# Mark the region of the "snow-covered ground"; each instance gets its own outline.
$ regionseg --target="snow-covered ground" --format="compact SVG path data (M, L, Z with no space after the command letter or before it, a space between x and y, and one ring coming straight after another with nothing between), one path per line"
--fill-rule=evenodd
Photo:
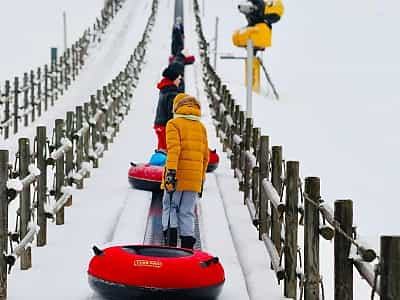
M127 182L126 174L129 160L143 161L147 160L155 145L155 136L151 126L158 94L155 86L160 77L161 70L166 64L169 51L170 36L164 34L166 28L172 28L173 1L161 2L157 20L145 65L139 84L132 98L133 107L122 126L119 135L100 163L101 168L93 171L83 191L74 193L73 206L66 210L66 224L62 226L49 225L48 246L41 248L33 248L33 268L25 272L14 269L9 279L9 299L53 299L56 292L58 299L97 299L87 284L87 265L92 254L91 245L103 246L118 243L142 243L150 201L150 193L131 189ZM203 198L199 204L200 221L202 233L202 243L207 251L219 256L226 272L226 282L220 299L260 299L267 295L276 296L272 299L281 299L279 290L275 284L268 286L256 285L256 276L265 280L272 277L265 250L258 240L247 213L240 201L240 194L233 188L236 184L232 177L227 161L223 157L217 173L208 176ZM189 90L202 90L199 64L188 70L187 84ZM221 151L215 137L209 116L205 110L205 121L208 125L211 144ZM258 255L250 258L246 252L235 251L240 248ZM229 189L221 189L221 182L225 182ZM193 18L187 26L193 31ZM123 43L126 37L122 36L118 43ZM16 288L24 282L24 289ZM201 91L198 96L205 100ZM252 269L252 264L257 266L256 270ZM195 35L191 41L195 45ZM233 210L228 209L233 205Z
M336 199L353 199L355 219L361 233L378 248L378 237L383 234L399 233L399 222L395 215L399 206L395 199L399 149L397 92L395 81L399 76L399 44L393 34L400 22L396 15L400 5L394 0L385 1L384 5L372 0L336 1L329 3L312 0L305 2L287 2L285 16L274 28L273 47L262 54L281 96L280 101L271 100L269 88L264 85L261 95L254 95L253 111L256 125L262 127L262 133L270 135L272 144L283 145L285 160L300 160L301 176L320 176L322 197L331 203ZM33 268L28 271L13 269L9 279L9 299L62 299L96 299L86 282L86 271L93 243L101 246L111 243L142 243L150 200L150 193L129 189L126 176L129 160L146 161L155 145L155 135L151 129L158 92L155 87L169 54L174 0L162 0L145 65L139 84L132 98L132 110L122 125L120 133L100 163L101 168L93 171L83 190L75 193L73 206L66 209L65 226L49 225L49 244L42 248L33 247ZM207 177L204 195L199 204L202 244L207 250L220 257L225 268L227 279L221 299L281 299L282 291L269 267L268 256L252 225L226 158L222 153L220 167ZM96 18L103 0L57 2L42 0L53 4L45 7L13 1L2 7L0 21L1 35L8 34L13 40L2 51L19 55L2 55L0 81L48 62L49 46L62 45L61 7L68 7L68 14L77 18L73 23L76 38ZM19 136L33 136L33 127L43 124L52 128L55 117L64 117L66 111L84 102L123 68L140 38L150 10L151 0L128 1L108 31L102 45L92 51L90 60L77 81L46 116L8 141L1 141L0 148L14 150ZM203 0L205 11L202 22L210 42L214 36L215 15L220 17L218 52L243 56L245 52L232 46L231 33L246 23L237 10L237 2ZM245 89L243 85L244 62L219 60L216 67L238 102L245 104ZM204 109L203 120L207 126L211 146L221 153L207 110L201 79L199 60L186 70L187 90L201 99ZM191 1L185 1L186 46L198 57ZM321 264L326 299L332 299L332 263L326 258ZM356 279L355 299L368 299L370 288ZM37 42L21 42L17 37L24 36L30 23ZM333 245L324 241L321 245L321 257L330 257ZM17 21L4 11L18 13L17 33L10 24ZM49 15L60 26L44 24ZM37 23L31 22L29 11L36 11ZM32 24L44 26L49 30L35 29ZM22 57L13 61L4 57ZM79 9L82 4L88 9ZM69 41L74 40L72 32ZM28 49L30 58L25 56Z

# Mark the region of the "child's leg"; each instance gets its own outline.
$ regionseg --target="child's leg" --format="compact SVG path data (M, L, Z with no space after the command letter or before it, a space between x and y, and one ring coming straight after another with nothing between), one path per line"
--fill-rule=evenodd
M189 191L182 191L182 197L179 209L178 218L179 227L181 236L189 236L194 237L194 228L195 212L195 208L197 197L197 193Z
M155 132L157 136L158 142L157 149L161 149L165 150L166 148L166 137L165 126L157 125L155 125L154 128Z
M182 191L177 191L173 192L172 197L172 202L170 196L172 195L166 191L164 191L163 201L162 218L162 223L163 231L167 230L168 229L168 225L169 223L169 228L177 228L178 226L177 212L182 195Z

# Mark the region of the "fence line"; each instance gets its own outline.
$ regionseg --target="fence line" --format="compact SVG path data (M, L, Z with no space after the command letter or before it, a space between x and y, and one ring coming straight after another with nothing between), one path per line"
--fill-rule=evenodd
M22 78L14 77L12 85L10 80L6 80L4 86L4 90L0 89L0 134L5 139L9 138L11 134L16 134L21 126L27 126L49 109L49 105L53 106L55 102L69 87L73 81L75 81L86 61L89 47L100 42L105 30L120 9L126 0L111 0L106 2L101 11L100 17L96 18L96 22L92 26L85 30L81 37L70 47L66 49L58 59L36 69L24 73Z
M19 138L19 148L16 158L16 168L10 164L9 150L0 149L0 250L3 254L0 258L0 300L7 299L7 274L19 257L22 271L32 268L31 246L36 236L36 244L39 248L47 244L47 220L52 219L58 225L64 224L64 208L72 205L72 199L76 190L84 188L84 179L90 176L90 169L99 167L99 159L112 141L119 130L119 126L129 111L132 92L136 86L143 64L147 46L154 23L158 5L158 0L153 0L152 9L141 40L131 56L124 70L120 72L112 82L105 86L94 95L82 106L77 106L75 111L67 111L65 119L56 119L53 132L47 132L47 128L43 126L37 127L36 136L33 141L26 138ZM8 205L19 196L20 204L17 213L17 227L15 232L8 232ZM49 171L48 166L53 166L56 171ZM49 184L52 174L55 184Z
M208 45L202 29L198 1L194 0L194 9L196 20L196 30L199 37L198 41L203 68L203 80L217 134L230 161L239 185L239 190L243 192L244 200L253 223L259 231L259 239L263 241L271 260L271 264L278 281L284 280L283 294L287 297L296 300L298 296L307 300L324 299L325 293L319 269L319 250L320 236L326 240L334 239L335 277L335 299L353 299L353 266L372 288L371 297L377 292L383 300L400 299L400 236L381 236L381 252L378 260L375 249L369 248L356 239L355 227L353 227L353 206L351 200L336 200L334 212L324 201L320 194L320 177L308 177L303 180L299 178L299 161L284 161L282 146L269 146L269 136L262 135L261 128L253 128L253 119L245 118L245 114L235 102L229 90L211 66L208 54ZM298 224L304 225L304 248L302 252L298 245ZM303 253L304 259L304 267L301 258Z

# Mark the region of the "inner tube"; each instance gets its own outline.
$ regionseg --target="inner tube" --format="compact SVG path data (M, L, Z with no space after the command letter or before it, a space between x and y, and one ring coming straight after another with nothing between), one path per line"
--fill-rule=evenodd
M215 299L221 292L225 279L224 270L218 259L203 251L152 245L126 245L109 247L103 250L93 247L95 254L89 263L88 272L88 278L89 284L94 291L107 299L166 299L183 300L194 299L198 300Z
M151 157L149 163L141 163L137 164L132 162L130 167L128 171L128 178L129 182L133 188L143 190L157 192L161 191L161 184L163 172L166 160L166 155L164 152L156 150L154 154ZM219 161L219 157L216 151L209 149L209 160L206 172L212 172L218 167Z
M164 167L163 166L151 165L147 163L145 164L142 163L140 164L131 163L131 165L128 171L128 180L133 188L143 190L156 192L161 191L160 185L162 180L162 176Z

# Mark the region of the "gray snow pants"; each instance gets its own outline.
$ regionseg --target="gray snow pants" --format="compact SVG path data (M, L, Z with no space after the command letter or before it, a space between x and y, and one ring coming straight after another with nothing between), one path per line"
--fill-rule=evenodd
M169 228L175 228L179 227L179 231L181 236L194 236L194 230L195 208L197 197L197 193L190 191L176 191L173 193L172 202L170 198L170 193L164 191L163 201L162 218L162 226L164 231L168 229L168 220L170 224Z

